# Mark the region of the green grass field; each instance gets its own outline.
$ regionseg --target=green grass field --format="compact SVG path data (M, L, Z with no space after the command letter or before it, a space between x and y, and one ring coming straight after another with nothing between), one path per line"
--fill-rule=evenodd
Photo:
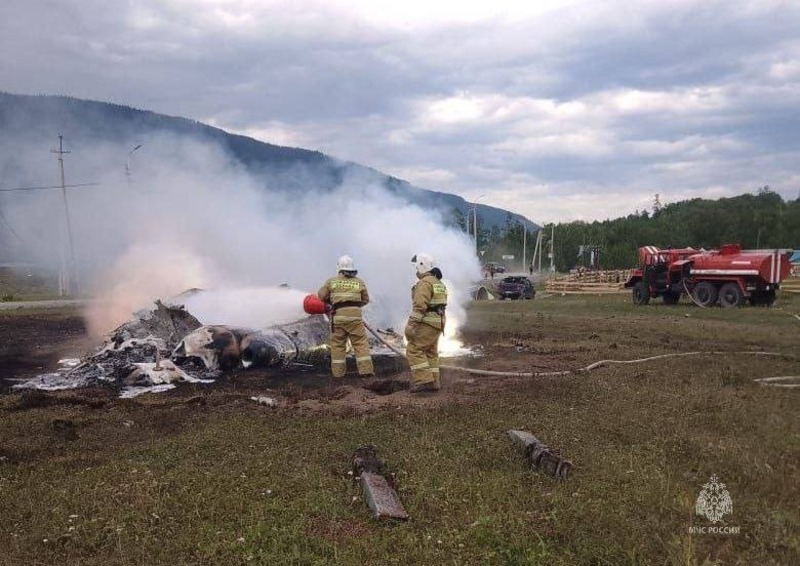
M58 299L58 283L52 278L37 272L28 272L24 270L17 272L0 267L0 302Z
M485 346L484 358L455 362L488 369L532 371L578 367L603 358L627 359L690 350L778 351L787 357L703 356L597 369L593 373L554 378L475 378L474 392L438 406L408 403L408 391L396 392L397 405L380 411L268 409L248 401L244 395L211 389L123 400L106 398L88 404L75 393L52 396L55 404L22 410L18 393L0 398L0 563L5 564L609 564L795 564L800 563L800 389L765 388L752 381L757 377L800 374L800 323L800 299L781 298L774 308L712 309L654 304L636 308L623 297L552 297L523 302L483 302L471 306L465 338ZM412 519L402 524L372 520L349 472L353 450L362 443L373 443L397 477L400 496ZM574 462L571 478L561 482L528 469L505 435L512 428L526 428ZM690 527L712 525L694 512L696 497L713 473L728 487L734 510L718 524L741 528L737 535L691 534ZM58 419L75 424L68 435L53 422ZM446 372L445 387L465 376Z

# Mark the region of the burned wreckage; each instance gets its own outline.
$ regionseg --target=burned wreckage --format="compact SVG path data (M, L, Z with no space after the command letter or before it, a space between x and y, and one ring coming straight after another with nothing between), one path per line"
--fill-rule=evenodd
M255 367L294 370L325 366L329 361L329 318L324 315L311 315L287 324L280 324L259 329L233 327L221 325L204 325L180 303L156 301L154 308L138 311L133 318L110 333L104 345L83 360L62 360L67 363L57 372L40 375L13 387L20 389L38 389L53 390L105 385L120 389L124 398L150 391L160 391L173 388L176 382L210 383L222 376L225 371L240 367L247 368ZM395 353L375 339L371 345L375 356L395 357ZM382 332L384 338L402 345L401 338L390 330Z

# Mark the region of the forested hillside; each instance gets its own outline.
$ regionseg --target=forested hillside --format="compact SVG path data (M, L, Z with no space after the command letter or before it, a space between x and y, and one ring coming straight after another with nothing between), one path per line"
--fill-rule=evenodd
M739 243L745 248L800 248L800 199L785 201L767 186L754 193L716 200L694 199L655 207L651 213L647 211L607 221L559 223L555 225L555 266L558 271L565 271L583 263L587 259L579 257L580 246L596 246L600 248L601 267L607 269L634 267L637 261L637 250L640 246L713 248L725 243ZM522 256L523 235L521 226L512 222L503 234L483 233L478 244L487 250L486 257L490 260L499 260L501 253L514 254L517 262ZM543 227L545 238L545 254L542 266L550 265L547 256L552 225ZM528 233L527 258L530 263L535 235Z
M125 153L135 146L143 147L136 159L141 162L147 159L152 140L168 134L176 146L193 140L220 146L237 162L272 189L298 193L334 190L348 179L383 187L404 200L442 213L446 220L451 210L457 211L462 218L472 212L473 204L456 195L419 187L371 168L306 149L280 146L235 134L186 118L169 116L110 103L78 99L73 97L41 95L35 96L10 94L0 91L0 174L0 186L48 184L39 179L35 172L27 171L19 165L22 148L34 148L49 158L49 150L57 140L57 134L64 133L66 146L73 151L72 163L81 160L81 150L97 147L98 142L117 144ZM535 230L539 226L520 214L480 203L476 205L479 224L502 227L507 215ZM118 163L124 162L126 157L124 152L115 158ZM0 245L3 235L0 224Z

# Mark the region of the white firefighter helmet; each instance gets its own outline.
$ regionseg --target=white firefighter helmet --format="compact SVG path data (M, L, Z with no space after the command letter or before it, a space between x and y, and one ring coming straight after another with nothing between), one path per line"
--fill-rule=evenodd
M431 255L424 253L419 253L412 257L412 261L416 266L416 270L418 274L422 274L431 271L435 267L435 263L434 259Z
M342 255L337 261L337 271L356 271L353 260L350 256L346 255Z

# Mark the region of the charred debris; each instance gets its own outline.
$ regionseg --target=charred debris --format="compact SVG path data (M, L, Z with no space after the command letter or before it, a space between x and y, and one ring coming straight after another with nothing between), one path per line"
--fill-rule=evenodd
M328 338L330 321L323 315L308 316L294 322L257 329L239 328L220 325L204 325L182 305L156 301L153 308L138 311L131 320L121 325L109 334L103 346L94 353L55 372L43 374L13 387L17 389L59 390L104 385L121 390L123 396L134 396L142 392L170 389L178 382L209 383L219 378L227 371L237 368L275 368L292 371L322 367L329 362ZM380 356L396 355L375 340L373 352ZM387 330L383 337L394 338L401 344L400 337Z

